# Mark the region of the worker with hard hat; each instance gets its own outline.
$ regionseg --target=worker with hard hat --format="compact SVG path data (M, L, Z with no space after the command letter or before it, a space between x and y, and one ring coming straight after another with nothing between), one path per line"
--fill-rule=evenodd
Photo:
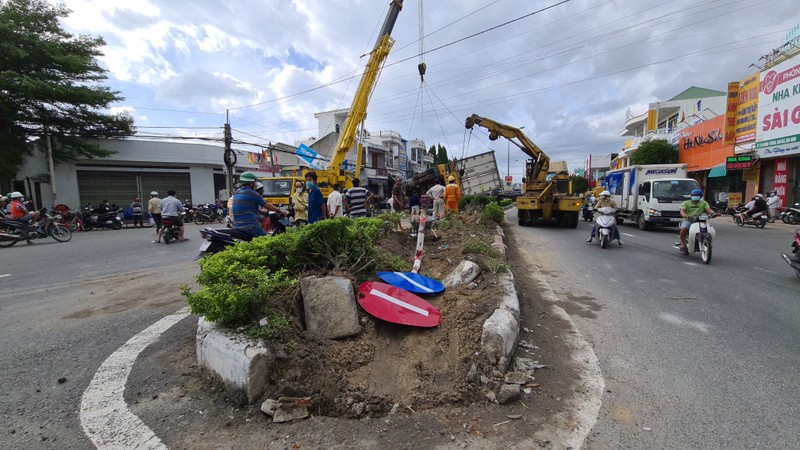
M456 213L460 212L458 204L461 197L462 196L460 188L456 182L455 177L451 174L448 178L448 183L445 189L444 195L445 203L445 207L447 212L452 211Z

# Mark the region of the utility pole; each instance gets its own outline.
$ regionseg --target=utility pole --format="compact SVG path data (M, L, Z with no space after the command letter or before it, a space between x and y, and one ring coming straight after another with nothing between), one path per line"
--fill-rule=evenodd
M273 147L271 142L270 141L269 146L270 163L273 179L275 176L275 162L273 154Z
M225 148L224 153L224 161L227 171L227 189L229 197L233 195L233 173L236 162L236 156L231 147L232 139L231 129L229 119L229 111L226 109L226 122L224 126L224 144Z

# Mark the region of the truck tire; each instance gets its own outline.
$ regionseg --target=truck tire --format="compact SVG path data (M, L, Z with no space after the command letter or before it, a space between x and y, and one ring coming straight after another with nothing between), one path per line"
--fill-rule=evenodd
M639 229L645 231L649 229L650 225L646 220L643 213L639 213L637 217L637 222Z
M579 212L574 212L570 213L566 213L569 218L569 228L577 228L578 224L580 220L580 216Z

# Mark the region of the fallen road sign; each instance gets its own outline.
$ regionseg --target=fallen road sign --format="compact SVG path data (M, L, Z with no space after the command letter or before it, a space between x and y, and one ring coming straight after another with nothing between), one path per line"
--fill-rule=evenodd
M439 325L441 321L441 314L432 304L414 294L394 286L378 282L364 282L359 287L358 302L366 312L384 321L400 324L421 327L434 327Z

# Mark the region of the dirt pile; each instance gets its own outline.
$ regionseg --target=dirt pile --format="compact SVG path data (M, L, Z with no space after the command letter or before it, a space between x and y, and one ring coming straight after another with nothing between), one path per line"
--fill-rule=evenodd
M292 313L297 318L292 329L279 340L266 342L276 356L276 373L267 397L292 396L309 396L313 398L312 414L352 418L384 416L394 408L425 409L445 404L468 404L482 398L489 387L480 385L480 374L490 375L492 369L479 353L482 325L499 303L497 288L497 262L490 264L489 259L503 260L498 255L470 253L492 243L495 226L483 227L478 224L478 214L473 212L460 215L449 228L437 231L438 240L428 233L420 274L441 280L463 259L470 258L482 266L482 273L476 280L477 286L450 288L440 295L426 298L441 311L442 321L440 326L432 329L423 329L392 324L376 319L359 308L359 316L363 331L356 337L335 341L315 338L302 330L302 299L298 288L281 302L285 313ZM381 248L392 254L407 257L409 271L413 262L416 240L406 230L395 232L381 242ZM358 280L346 273L317 274L352 278L356 292Z

